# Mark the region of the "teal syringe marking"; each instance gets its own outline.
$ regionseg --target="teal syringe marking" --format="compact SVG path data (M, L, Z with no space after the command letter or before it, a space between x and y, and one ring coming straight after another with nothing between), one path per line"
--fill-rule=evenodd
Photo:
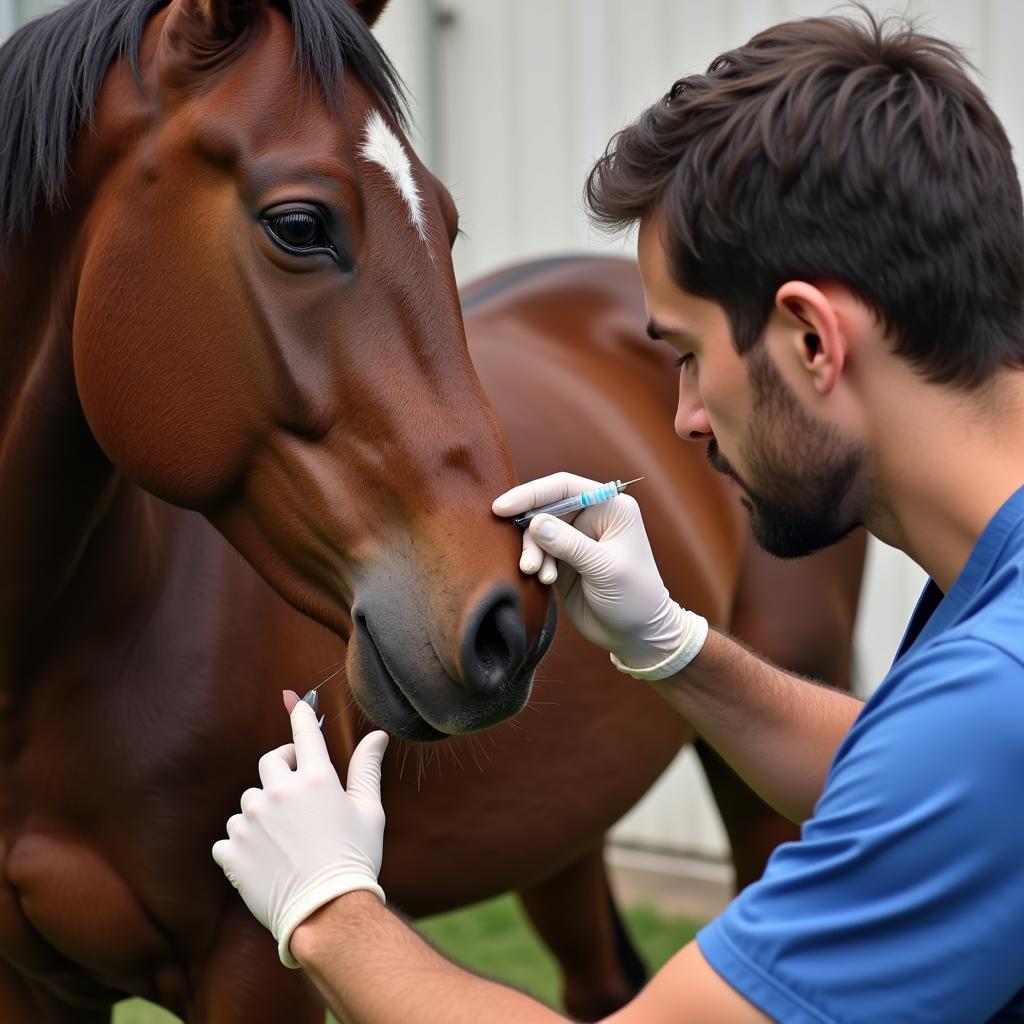
M606 483L592 490L532 509L514 518L514 523L521 528L525 528L533 517L542 514L549 514L555 516L563 516L606 501L621 493L629 486L644 479L643 477L623 482L619 480Z

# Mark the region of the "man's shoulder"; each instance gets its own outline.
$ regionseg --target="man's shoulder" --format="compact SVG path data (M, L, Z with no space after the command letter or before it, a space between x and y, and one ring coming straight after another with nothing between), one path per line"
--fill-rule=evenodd
M867 702L858 723L864 726L881 721L891 715L901 718L901 728L909 727L905 716L920 723L922 728L935 728L936 719L950 718L954 721L984 720L986 715L1010 716L1014 729L1018 729L1021 718L1015 709L1024 709L1024 601L1001 602L997 611L985 616L967 618L909 652L896 663L882 684Z
M1002 565L966 611L962 619L944 640L956 642L976 642L990 645L1020 662L1024 662L1024 550L1012 560Z
M948 772L948 766L955 763L957 777L976 776L979 786L997 784L1002 793L1008 771L1024 773L1024 595L1007 591L998 600L989 603L987 611L968 615L902 656L869 700L839 749L830 776L857 765L857 770L899 771L909 789L917 791L920 772L926 788L933 771Z
M1003 561L985 582L959 610L954 620L926 641L914 646L894 664L891 674L898 677L934 676L937 661L945 664L948 670L970 667L980 661L990 669L1000 669L1011 674L1024 670L1024 549Z
M908 660L907 669L915 673L920 672L924 665L933 665L938 659L953 669L962 665L967 668L983 665L987 671L994 671L1011 676L1024 671L1024 595L1018 591L1000 594L997 598L973 609L959 621L941 633Z

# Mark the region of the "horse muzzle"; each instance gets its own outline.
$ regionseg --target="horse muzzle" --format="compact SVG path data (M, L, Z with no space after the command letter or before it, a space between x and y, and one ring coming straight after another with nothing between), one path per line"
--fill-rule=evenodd
M529 697L534 671L552 641L557 616L555 602L550 600L542 629L531 644L518 593L511 586L498 584L476 601L463 618L455 638L441 645L422 624L408 595L396 598L379 593L361 596L353 609L353 631L349 640L348 681L356 700L374 724L400 739L430 741L489 728L521 711Z

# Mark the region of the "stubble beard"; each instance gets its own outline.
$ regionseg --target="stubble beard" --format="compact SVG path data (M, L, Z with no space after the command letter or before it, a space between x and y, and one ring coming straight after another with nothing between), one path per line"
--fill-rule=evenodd
M708 443L707 458L712 467L735 480L743 492L742 502L747 510L754 539L766 552L783 559L801 558L838 542L860 525L851 515L849 498L864 460L864 448L842 437L833 425L813 418L801 405L763 348L746 357L753 392L753 407L750 438L742 450L749 479L740 478L713 439Z

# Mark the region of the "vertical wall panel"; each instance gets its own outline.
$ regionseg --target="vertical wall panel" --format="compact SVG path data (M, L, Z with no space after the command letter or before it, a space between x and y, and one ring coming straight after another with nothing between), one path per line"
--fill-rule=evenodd
M613 30L605 57L605 72L615 89L608 98L609 103L603 132L590 141L594 149L601 149L610 134L632 120L642 109L662 96L671 82L671 75L666 75L664 59L666 43L665 34L652 32L652 24L663 25L666 3L662 0L642 0L628 5L616 0L610 6L610 17Z
M1021 47L1024 43L1024 4L1017 0L990 0L983 8L985 22L986 60L983 66L983 84L1014 145L1015 156L1019 175L1024 167L1024 71L1024 63L1021 58Z
M526 184L515 179L515 148L523 143L513 137L512 126L518 114L517 82L510 39L517 9L498 0L449 0L450 21L440 37L438 62L440 138L437 164L461 211L462 223L470 238L455 245L456 269L464 274L498 264L498 251L514 257L524 248L517 243L513 212L519 200L517 193Z
M732 23L731 27L733 36L725 48L730 48L741 44L766 27L781 19L774 0L728 0L732 13Z
M663 94L678 77L705 71L710 60L719 53L735 46L741 39L735 28L730 4L724 3L676 3L667 0L664 24L664 31L661 35L663 56L659 71L663 80L661 88Z
M518 0L508 43L512 49L514 99L509 127L512 139L513 185L509 199L515 233L513 243L517 252L534 244L540 252L564 248L573 231L577 211L572 189L557 190L544 187L543 182L555 179L570 180L576 148L576 110L571 92L578 77L574 64L578 56L572 31L573 4L552 4L546 0Z
M574 0L571 28L575 73L570 100L573 106L573 132L574 144L572 158L567 168L571 180L577 183L575 190L568 190L572 198L573 210L570 239L572 249L589 249L601 244L594 240L585 219L578 214L582 204L582 184L586 171L600 153L593 140L610 135L614 128L606 130L608 113L619 90L619 84L613 74L615 66L608 56L620 42L615 20L616 0Z
M0 0L0 44L11 34L18 23L14 6L13 0Z
M434 108L436 103L434 74L435 34L438 30L438 15L430 4L395 2L388 6L374 27L375 34L402 78L410 101L410 113L412 120L410 140L422 161L432 167L435 162L434 144L436 137L436 128L434 124Z
M16 16L20 23L38 15L52 10L62 4L62 0L12 0Z

